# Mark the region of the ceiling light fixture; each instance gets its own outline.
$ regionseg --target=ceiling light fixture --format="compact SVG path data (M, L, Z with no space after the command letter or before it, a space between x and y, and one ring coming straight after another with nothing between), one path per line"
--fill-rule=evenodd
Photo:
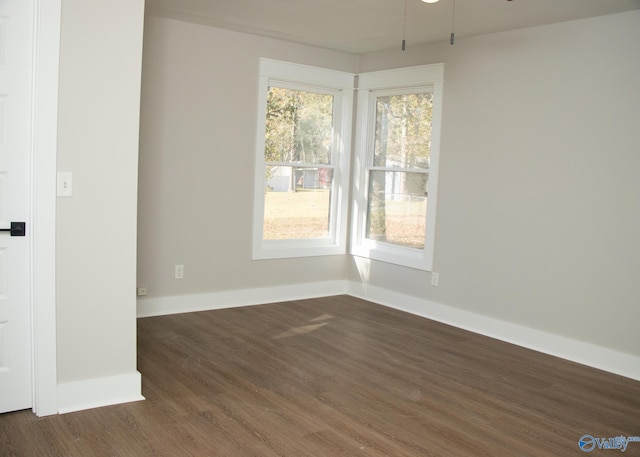
M404 51L406 50L406 33L407 11L407 0L405 0L404 4L404 8L403 29L403 33L401 49ZM440 0L422 0L423 2L431 4L438 2Z
M451 24L450 43L453 46L455 42L455 17L456 7L455 0L452 0ZM406 42L405 38L406 32L407 8L407 0L405 0L404 7L403 37L402 42L402 51L406 50ZM437 2L440 0L421 0L425 3L432 4ZM508 0L506 1L510 2L513 0Z
M455 0L453 0L452 11L451 31L450 38L450 44L454 46L455 40L455 31L454 33L455 25Z
M407 8L407 0L405 0L404 6L404 10L403 29L402 50L403 51L405 51L406 47L406 39L405 41L406 33L406 28Z

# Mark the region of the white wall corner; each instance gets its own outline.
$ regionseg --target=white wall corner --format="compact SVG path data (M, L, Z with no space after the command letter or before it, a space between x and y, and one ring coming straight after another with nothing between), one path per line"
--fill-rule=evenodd
M236 290L199 294L195 294L152 298L154 297L137 298L137 314L138 318L173 314L230 308L305 299L345 294L347 290L347 282L342 280L328 281L270 287Z
M489 317L416 297L349 280L347 287L347 294L379 304L443 323L543 353L640 381L640 357L592 344Z
M137 371L126 374L58 384L58 412L62 414L94 408L144 400L141 391L141 374Z

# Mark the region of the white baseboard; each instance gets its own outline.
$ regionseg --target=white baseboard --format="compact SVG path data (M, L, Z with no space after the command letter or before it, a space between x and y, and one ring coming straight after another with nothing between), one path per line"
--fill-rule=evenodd
M93 408L143 400L145 400L141 393L141 374L137 372L114 376L58 384L57 394L58 398L58 413L61 414Z
M139 298L137 302L137 317L147 317L188 312L211 310L346 294L399 310L430 319L530 349L640 381L640 357L501 320L386 289L366 285L353 281L330 281L325 282L190 295L154 298Z
M345 294L347 286L346 280L320 282L240 290L235 290L219 292L154 298L137 298L137 318L182 313L221 309L280 302Z
M349 281L346 291L349 295L450 325L540 352L640 381L640 357L550 333L493 318L385 289L369 286L357 282Z

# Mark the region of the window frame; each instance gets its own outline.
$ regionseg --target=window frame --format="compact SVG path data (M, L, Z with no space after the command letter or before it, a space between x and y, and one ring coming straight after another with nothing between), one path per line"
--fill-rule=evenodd
M348 226L349 189L354 89L354 74L345 72L263 58L259 59L259 87L256 142L253 239L252 248L253 260L346 254ZM331 163L325 166L333 169L329 221L329 234L328 238L268 240L264 240L265 172L267 164L264 157L267 101L270 86L334 95L333 116L333 130Z
M358 75L356 132L355 143L351 251L352 255L433 272L433 259L434 255L439 161L440 157L440 137L442 114L444 64L434 64L366 73ZM428 173L427 193L428 197L425 230L425 242L424 249L413 248L373 240L366 238L369 183L370 170L380 168L373 166L377 96L415 91L420 88L430 88L432 92L432 112L430 162ZM412 169L400 169L397 171L409 171Z

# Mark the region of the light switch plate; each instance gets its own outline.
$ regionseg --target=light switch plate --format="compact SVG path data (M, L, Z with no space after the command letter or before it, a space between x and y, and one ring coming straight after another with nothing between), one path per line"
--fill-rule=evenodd
M73 193L72 180L72 172L57 172L57 197L72 197Z

